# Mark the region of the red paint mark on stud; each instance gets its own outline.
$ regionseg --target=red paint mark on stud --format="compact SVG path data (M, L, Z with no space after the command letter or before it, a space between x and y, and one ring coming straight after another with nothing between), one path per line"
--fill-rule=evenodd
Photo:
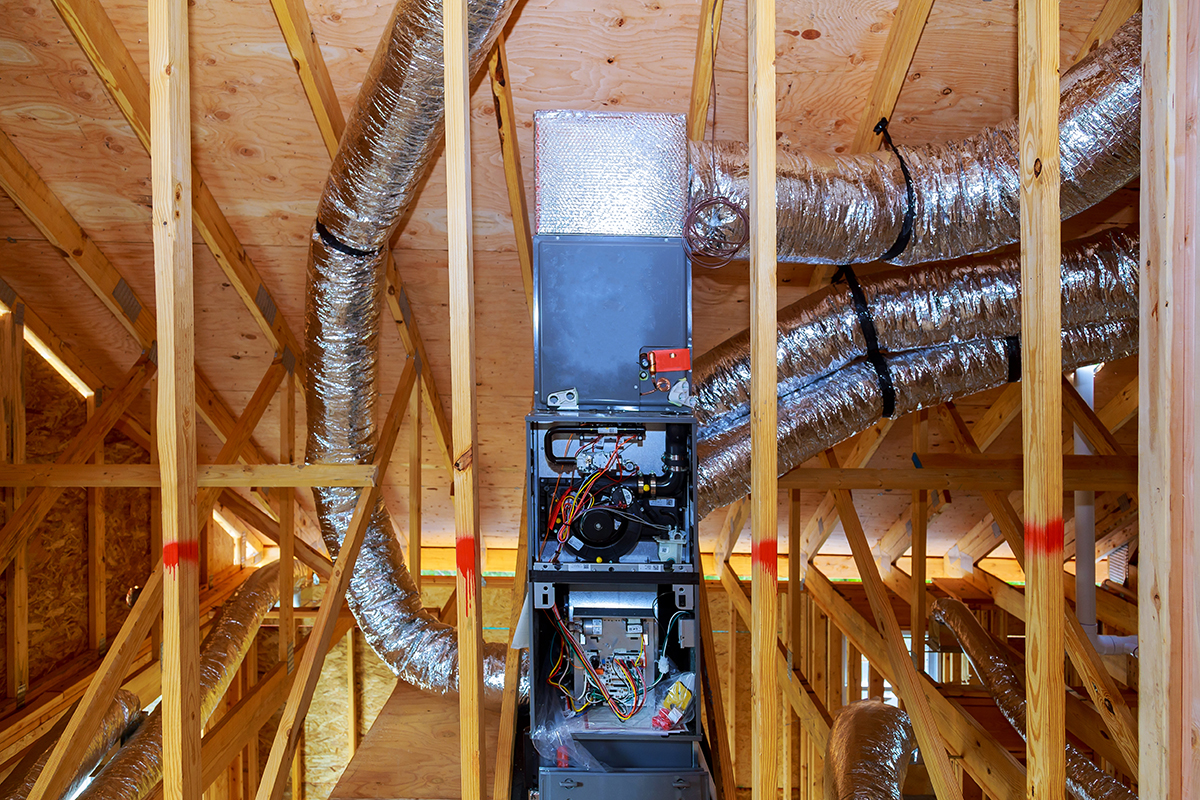
M752 543L751 557L752 561L752 567L760 566L769 573L772 578L778 578L778 542L774 537Z
M1064 526L1061 517L1044 523L1027 521L1024 526L1024 532L1026 555L1046 556L1061 555L1064 547Z
M173 571L181 561L195 564L199 562L199 544L195 541L187 542L166 542L163 546L163 561L166 568Z
M475 568L476 542L474 537L465 537L456 539L456 557L457 571L463 579L463 584L468 588L463 597L458 600L464 603L463 607L467 616L471 615L471 606L476 578Z

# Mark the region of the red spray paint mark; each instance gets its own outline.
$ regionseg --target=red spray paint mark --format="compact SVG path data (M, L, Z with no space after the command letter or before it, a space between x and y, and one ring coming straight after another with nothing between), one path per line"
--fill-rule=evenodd
M778 571L778 543L775 537L752 542L752 567L760 566L769 573L771 577L777 579Z
M165 542L163 548L163 561L166 568L174 572L181 560L186 562L195 564L199 562L199 544L195 541L187 542Z
M476 541L474 537L465 537L456 539L456 558L458 574L463 577L463 582L467 589L463 597L458 598L460 602L464 603L464 609L467 615L471 615L471 604L474 592L475 574Z
M1061 556L1064 546L1064 526L1061 517L1042 523L1027 520L1024 526L1025 547L1027 556Z

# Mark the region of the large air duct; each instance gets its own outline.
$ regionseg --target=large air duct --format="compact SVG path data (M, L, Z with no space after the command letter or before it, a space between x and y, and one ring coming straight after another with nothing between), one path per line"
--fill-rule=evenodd
M234 678L266 614L278 601L278 562L257 569L222 607L219 619L201 644L199 679L201 699L201 725L206 724ZM162 779L162 707L154 710L130 740L102 770L92 783L78 796L77 800L138 800L150 794Z
M1003 715L1022 737L1026 737L1026 696L1022 679L1010 663L1010 656L995 642L965 605L954 599L938 599L932 605L931 616L944 624L953 632L986 688L991 693ZM1066 770L1067 789L1079 800L1138 800L1135 793L1104 772L1073 744L1067 743Z
M146 718L138 696L127 690L120 689L102 718L99 728L80 762L75 768L75 773L62 796L68 798L73 795L108 753L131 735ZM24 800L28 797L51 755L58 739L47 746L29 769L22 774L11 774L0 786L0 800Z
M780 150L777 169L778 257L781 261L833 264L865 263L878 260L900 241L909 204L906 182L896 155L888 150L851 156ZM913 194L911 234L906 249L889 261L899 264L926 263L986 252L1016 241L1019 233L1018 121L1014 118L965 139L941 144L897 147L911 174ZM1060 84L1061 215L1065 220L1104 199L1139 175L1140 161L1141 16L1137 13L1109 40L1064 74ZM740 143L692 143L690 189L693 206L714 197L727 198L748 214L749 180L748 146Z
M895 270L864 278L861 287L895 393L893 417L1004 384L1020 375L1018 335L1020 331L1020 268L1017 256L1004 256L966 266ZM780 475L876 422L885 410L880 374L868 360L861 322L849 290L839 285L805 297L781 312L779 327L779 434L778 471ZM1138 237L1119 231L1110 231L1063 248L1063 369L1108 361L1136 352L1138 316ZM750 433L748 410L749 338L742 332L696 361L694 372L702 422L699 447L700 515L749 493Z
M378 388L379 324L388 240L413 199L441 138L444 116L441 5L435 0L401 0L396 5L352 111L319 206L311 242L306 312L308 442L305 456L309 463L364 463L371 460L376 440L375 411ZM427 690L441 693L458 690L458 654L455 630L426 614L381 501L374 508L348 592L348 604L373 649L401 679ZM357 489L313 489L323 538L330 554L336 558L358 499ZM514 0L472 0L469 13L469 43L472 75L490 51ZM504 646L486 645L485 650L485 692L496 701L503 689Z
M850 703L839 710L834 718L825 758L825 794L828 800L901 800L906 775L917 745L914 733L907 713L873 698Z

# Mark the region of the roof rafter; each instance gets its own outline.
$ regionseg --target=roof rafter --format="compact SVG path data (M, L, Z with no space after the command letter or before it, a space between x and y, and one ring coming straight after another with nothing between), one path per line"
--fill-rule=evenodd
M892 25L889 31L879 63L874 76L867 104L858 126L851 148L851 152L862 153L878 149L882 137L873 130L881 118L890 118L893 112L933 4L933 0L900 0Z
M335 156L345 127L345 120L303 0L272 0L272 6L322 136L322 140L331 158ZM390 250L386 256L387 304L407 353L416 360L420 368L418 376L423 386L426 403L435 423L434 431L449 471L453 461L450 428L429 363L424 343Z
M54 5L147 152L150 146L150 107L149 86L98 0L54 0ZM291 352L299 365L303 359L303 350L258 272L193 163L191 169L193 204L193 221L221 268L272 346L282 353Z
M0 185L92 290L144 350L151 350L156 340L156 321L153 304L144 302L41 178L4 132L0 130ZM196 407L200 416L223 442L235 428L238 421L205 378L197 372L196 381ZM263 464L266 460L256 447L243 453L246 461ZM86 373L76 370L85 381L94 380L93 387L101 386L100 380L85 367ZM63 357L69 366L83 363L76 357ZM46 325L38 320L38 325L57 341ZM27 316L27 325L35 322Z

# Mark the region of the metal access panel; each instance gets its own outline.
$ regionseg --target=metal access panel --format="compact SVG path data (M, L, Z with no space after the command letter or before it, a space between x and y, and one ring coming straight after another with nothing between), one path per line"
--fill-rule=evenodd
M534 237L535 402L538 409L637 410L691 411L671 403L666 387L690 379L690 370L647 372L642 360L647 351L691 349L691 277L681 238L616 237L549 235ZM568 402L562 401L568 390L574 390Z
M591 772L574 770L542 769L540 777L540 800L644 800L707 800L709 779L706 772L696 769L688 770Z

